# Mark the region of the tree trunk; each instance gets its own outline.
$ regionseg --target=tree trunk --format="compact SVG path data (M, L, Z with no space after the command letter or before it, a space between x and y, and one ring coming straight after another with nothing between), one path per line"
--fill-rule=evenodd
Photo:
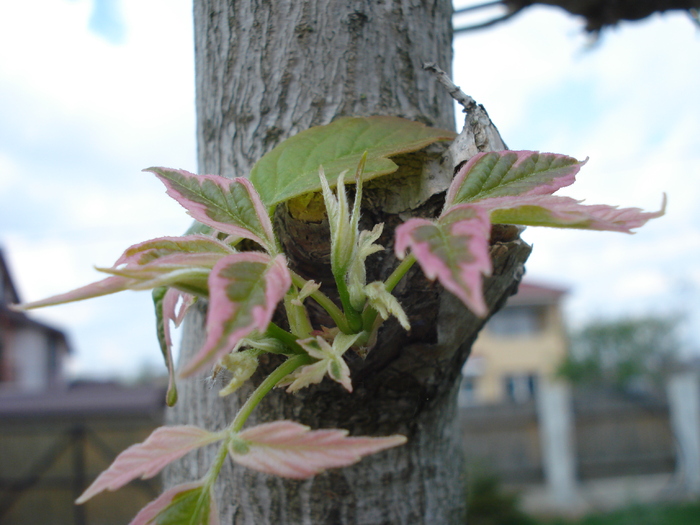
M449 129L454 126L453 103L445 89L421 65L431 60L449 72L451 64L451 0L387 0L378 2L343 0L272 1L196 0L195 15L199 172L238 176L247 174L256 160L282 140L313 125L325 124L342 115L395 115ZM456 392L462 366L484 321L473 316L453 296L425 279L416 265L394 291L411 319L412 329L408 334L393 320L386 323L366 360L348 351L354 389L352 395L328 379L293 396L280 390L271 392L251 416L250 424L289 418L316 428L341 427L356 435L385 435L402 432L410 441L405 445L367 458L353 467L327 472L302 482L272 477L227 462L216 487L222 524L358 524L464 524L464 488L461 441L455 424ZM363 222L387 224L381 242L387 249L367 259L369 279L384 279L397 263L393 254L393 228L409 215L435 216L444 200L444 186L430 193L411 191L410 186L424 182L427 171L439 169L451 176L455 165L480 150L505 149L481 107L469 114L469 125L458 152L441 148L399 159L400 170L387 180L407 188L407 197L388 191L385 183L367 184L367 199L363 201ZM306 223L279 206L275 223L292 265L302 276L331 283L326 223ZM170 423L191 423L214 431L226 427L253 386L221 400L217 389L200 377L180 382L180 403L167 414ZM503 238L491 238L494 275L485 282L487 302L494 310L516 289L529 248L507 229L502 229ZM215 451L203 448L167 470L166 485L200 478L205 472ZM205 304L188 315L181 353L183 360L194 354L204 339ZM260 365L264 373L280 363L274 355ZM317 326L325 322L320 312L316 318Z

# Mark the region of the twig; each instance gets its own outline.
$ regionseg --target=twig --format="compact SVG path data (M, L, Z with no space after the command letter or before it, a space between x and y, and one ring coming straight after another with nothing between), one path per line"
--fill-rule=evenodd
M460 87L456 85L442 69L435 62L427 62L423 64L423 69L433 73L438 81L447 89L450 96L462 106L465 113L468 113L474 109L477 105L474 99L463 92Z
M488 21L480 23L462 27L456 28L453 31L454 34L464 33L467 32L486 28L506 21L514 16L519 13L520 9L506 13L506 14Z
M460 14L472 11L479 10L493 6L503 4L502 0L493 0L485 3L473 5L456 9L453 12L454 15Z

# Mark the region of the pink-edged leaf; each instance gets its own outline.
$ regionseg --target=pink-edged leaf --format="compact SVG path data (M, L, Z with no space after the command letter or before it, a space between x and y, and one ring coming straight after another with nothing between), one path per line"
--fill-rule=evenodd
M665 196L660 210L656 212L645 212L638 208L621 208L605 205L584 205L572 198L546 195L503 197L483 200L475 204L491 212L492 223L598 230L632 233L631 230L645 224L648 220L662 216L665 212L666 201Z
M37 301L10 306L15 310L26 310L48 306L62 304L106 295L122 291L129 288L130 279L120 276L113 276L76 289L69 292L53 296Z
M398 257L403 258L409 246L428 279L437 278L445 288L456 296L470 309L476 314L483 317L489 312L484 300L482 289L482 275L491 275L491 262L488 249L490 230L490 222L486 211L471 205L460 205L453 208L437 221L422 219L411 219L397 228L395 248Z
M223 257L213 269L209 277L209 293L210 299L207 323L208 336L202 348L182 372L183 377L189 375L214 361L233 349L237 343L255 330L264 333L270 322L276 306L282 299L291 285L291 277L284 256L280 254L273 258L261 252L242 252Z
M164 314L166 318L172 321L176 327L180 326L188 310L196 301L196 296L171 288L166 295L164 299Z
M489 198L522 195L536 195L551 194L557 190L573 183L581 166L585 163L564 155L526 151L501 151L480 153L471 158L458 172L449 189L446 197L445 210L457 204L480 201Z
M406 440L405 436L397 435L376 438L370 437L348 437L346 430L332 429L311 431L309 427L290 421L278 421L259 425L242 431L231 443L229 451L234 461L254 470L287 478L302 479L313 476L327 469L347 466L358 462L362 457L389 448L404 444Z
M184 317L183 310L186 310L190 305L194 303L194 296L182 292L174 288L159 287L154 289L152 294L156 316L156 330L159 343L165 362L168 372L168 386L166 394L166 401L167 405L172 407L176 404L178 396L175 380L175 364L172 355L172 340L170 326L172 320L177 327L181 321L180 315ZM176 305L181 298L183 303L179 314L176 314Z
M213 433L194 426L183 426L159 427L142 443L133 445L122 452L115 460L108 469L101 473L96 479L75 502L79 504L84 503L95 495L105 490L115 491L134 479L139 477L146 479L154 476L164 468L167 464L180 458L190 451L222 439L223 435L219 433Z
M106 268L97 268L101 271L132 278L143 280L152 278L164 273L179 269L191 269L196 268L211 269L226 254L207 252L202 253L172 253L153 260L145 264L128 263L126 266Z
M243 177L230 179L217 175L196 175L183 170L177 170L157 167L144 170L154 173L166 186L167 194L179 202L197 220L219 231L240 237L251 239L267 249L271 253L276 253L276 245L271 223L266 209L251 182Z
M180 237L163 237L149 240L129 247L115 263L114 267L124 264L136 264L143 265L165 256L181 253L217 253L223 255L235 253L231 247L218 239L204 235L188 235Z
M210 491L205 489L201 482L196 482L177 485L169 489L141 510L129 525L219 525L219 517L215 501Z

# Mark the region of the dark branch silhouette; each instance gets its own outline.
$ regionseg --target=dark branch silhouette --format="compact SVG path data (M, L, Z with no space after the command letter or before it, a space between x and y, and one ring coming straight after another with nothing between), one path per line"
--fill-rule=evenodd
M698 15L700 8L700 0L528 0L502 0L481 3L457 9L454 14L461 14L471 12L476 12L500 5L506 8L506 13L490 20L471 25L454 28L456 33L472 31L495 25L511 18L526 8L538 4L554 6L561 8L572 14L584 17L586 21L585 30L592 33L599 33L603 28L613 26L622 21L634 21L643 19L655 13L661 13L673 10L681 10L686 11L694 22L700 26Z

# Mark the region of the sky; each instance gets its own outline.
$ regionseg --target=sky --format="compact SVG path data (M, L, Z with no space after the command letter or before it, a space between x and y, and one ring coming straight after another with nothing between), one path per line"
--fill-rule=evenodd
M564 305L568 325L573 329L593 319L650 315L678 315L683 319L683 353L700 355L700 338L692 328L700 323L700 140L700 31L683 14L666 14L606 31L598 43L592 46L580 20L554 8L532 8L504 24L455 38L454 81L486 108L510 148L549 151L589 159L574 186L558 192L594 204L612 204L658 210L664 191L668 197L667 215L644 226L635 235L529 228L523 237L535 247L527 266L527 279L569 289ZM180 206L165 195L161 183L141 170L154 165L196 171L193 49L191 0L29 0L0 3L0 243L23 301L37 300L103 278L93 266L111 266L127 246L148 238L181 234L191 223ZM33 317L67 331L74 349L69 365L71 377L126 378L163 366L155 335L150 293L125 293L32 312Z

